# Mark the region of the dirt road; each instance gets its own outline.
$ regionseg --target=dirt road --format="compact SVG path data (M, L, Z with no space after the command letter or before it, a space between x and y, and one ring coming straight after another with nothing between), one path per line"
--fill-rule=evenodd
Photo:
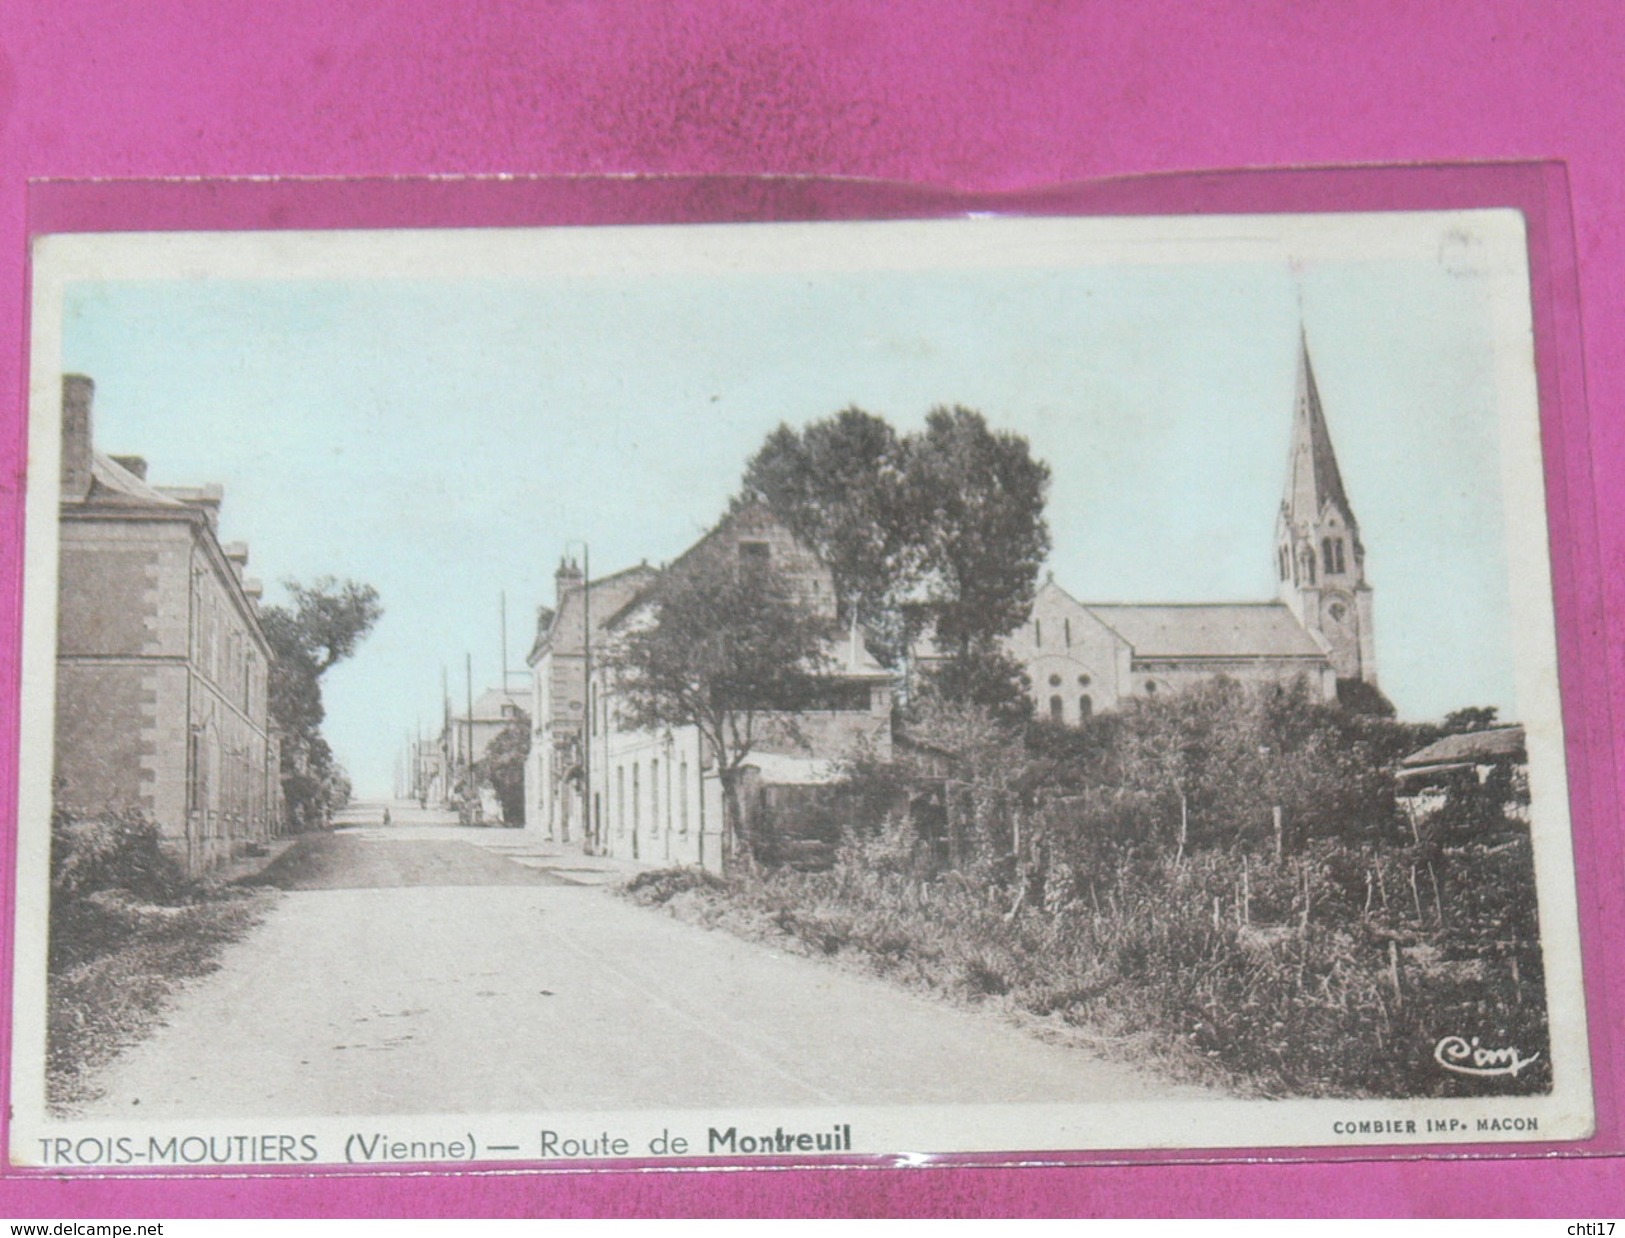
M681 1108L686 1106L1097 1101L1192 1094L1119 1066L1041 1042L978 1013L956 1010L810 959L786 955L626 903L603 886L614 874L576 854L535 842L518 831L459 829L411 812L388 827L364 826L299 840L262 877L285 891L263 923L224 954L219 971L181 991L162 1029L107 1069L102 1100L81 1110L82 1116L169 1118Z

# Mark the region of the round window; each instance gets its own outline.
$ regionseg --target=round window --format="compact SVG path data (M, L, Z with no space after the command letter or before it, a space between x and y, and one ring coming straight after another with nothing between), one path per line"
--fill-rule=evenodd
M1062 682L1062 677L1058 674L1052 674L1049 678L1049 684L1052 686L1059 686Z
M1087 674L1080 674L1077 681L1080 686L1088 686L1091 682L1091 677Z

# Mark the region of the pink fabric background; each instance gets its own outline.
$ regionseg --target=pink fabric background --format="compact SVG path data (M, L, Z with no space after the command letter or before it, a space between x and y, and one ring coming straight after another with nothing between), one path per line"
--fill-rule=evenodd
M1579 692L1590 760L1584 794L1617 830L1610 711L1625 705L1625 664L1605 624L1625 605L1625 429L1617 413L1625 387L1625 306L1617 291L1622 255L1625 13L1612 3L1305 4L1292 0L1078 3L799 3L448 5L438 0L289 0L282 4L12 0L0 13L0 585L0 751L12 748L20 523L25 181L40 177L642 172L867 176L973 190L1000 190L1133 173L1271 165L1561 158L1568 166L1585 344L1562 398L1583 377L1590 408L1590 469L1569 426L1567 531L1580 550L1564 608L1567 687ZM979 1170L592 1173L538 1177L261 1179L171 1182L0 1181L0 1215L541 1214L1546 1214L1573 1218L1621 1213L1625 1167L1613 1159ZM1603 923L1621 923L1617 834L1602 850ZM0 756L0 804L14 796L14 755ZM1608 1008L1625 1008L1615 963Z

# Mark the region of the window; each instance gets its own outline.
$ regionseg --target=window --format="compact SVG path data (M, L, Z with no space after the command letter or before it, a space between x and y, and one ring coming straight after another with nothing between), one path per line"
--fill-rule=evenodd
M190 777L187 784L188 812L198 812L201 808L203 799L205 778L202 761L201 734L195 728L189 736L188 767Z
M1072 641L1071 627L1069 618L1064 620L1064 643L1067 648L1070 648Z
M1278 559L1279 576L1282 581L1287 580L1290 571L1289 562L1290 558L1288 548L1283 546L1279 548Z
M681 762L679 769L677 793L679 805L679 825L680 833L686 835L689 828L689 803L687 795L687 782L688 768L686 759Z
M651 836L657 835L659 831L659 785L658 778L659 764L658 760L651 759L650 764L650 808Z
M1049 675L1049 682L1050 686L1055 687L1061 686L1062 678L1058 673Z
M766 568L770 562L771 554L770 544L765 541L741 541L738 545L739 560L742 566L748 570L761 570Z
M1035 645L1042 646L1042 638L1041 621L1035 618L1033 622Z
M1077 678L1078 685L1081 687L1086 687L1090 685L1091 681L1091 676L1087 674L1080 674Z
M1059 694L1050 696L1049 703L1049 711L1051 719L1058 722L1063 720L1064 714L1064 706L1063 699Z
M1149 695L1154 695L1157 691L1157 683L1148 681L1145 685L1145 692Z
M641 828L640 764L634 763L632 767L632 790L631 821L632 831L636 834Z
M1087 693L1079 696L1079 714L1080 720L1090 717L1092 713L1092 698Z
M1345 572L1344 544L1340 538L1333 540L1332 546L1334 554L1334 570L1338 573Z

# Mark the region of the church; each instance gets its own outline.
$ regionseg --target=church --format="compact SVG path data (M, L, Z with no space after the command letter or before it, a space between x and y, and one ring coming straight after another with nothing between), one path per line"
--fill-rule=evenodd
M1080 602L1049 577L1038 590L1029 620L1006 639L1006 649L1024 667L1039 716L1074 724L1098 710L1112 710L1127 698L1156 696L1220 674L1248 683L1280 683L1303 679L1322 700L1379 701L1373 635L1372 591L1366 579L1365 550L1339 469L1305 339L1301 336L1287 478L1275 530L1276 599L1261 602L1170 604Z

